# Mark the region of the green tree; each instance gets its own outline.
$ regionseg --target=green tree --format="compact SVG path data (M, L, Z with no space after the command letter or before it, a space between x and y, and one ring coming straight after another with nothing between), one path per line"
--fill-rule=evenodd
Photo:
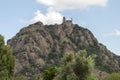
M56 72L57 74L57 70L56 67L52 67L54 66L50 67L46 70L45 71L43 76L43 80L53 80L53 77L54 79Z
M104 79L107 80L120 80L120 73L113 73L109 75Z
M8 47L10 46L5 45L3 36L0 35L0 80L7 80L11 78L12 77L14 73L15 59L15 58L12 54L12 52L10 48Z
M59 71L57 75L54 79L55 80L96 80L98 79L93 76L92 77L92 73L94 68L94 56L87 56L87 54L85 50L84 50L82 51L81 51L77 53L74 53L76 54L70 52L65 54L61 61L61 66L57 69L60 69L57 71Z

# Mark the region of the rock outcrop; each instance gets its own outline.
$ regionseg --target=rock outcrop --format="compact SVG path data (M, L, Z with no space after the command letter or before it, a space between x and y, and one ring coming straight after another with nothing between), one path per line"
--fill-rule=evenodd
M71 51L76 52L80 50L86 49L88 53L88 55L95 54L97 55L95 62L96 62L96 68L100 70L100 71L104 71L109 73L112 72L119 72L120 70L120 58L116 55L109 51L103 44L99 43L92 33L89 30L82 27L78 25L68 21L65 21L65 22L61 24L49 25L43 25L42 22L38 22L34 24L29 25L29 26L22 29L15 35L12 39L8 40L8 46L9 44L13 51L13 53L17 58L16 62L15 73L17 75L19 74L27 76L29 78L33 77L36 74L42 74L44 70L47 67L51 65L59 65L60 58L61 58L66 51Z

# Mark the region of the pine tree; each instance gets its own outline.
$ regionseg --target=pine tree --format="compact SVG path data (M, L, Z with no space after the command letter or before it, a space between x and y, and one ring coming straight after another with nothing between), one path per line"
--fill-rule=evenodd
M12 77L14 73L15 59L15 58L12 54L12 52L9 46L5 45L3 36L0 35L0 80L8 80Z

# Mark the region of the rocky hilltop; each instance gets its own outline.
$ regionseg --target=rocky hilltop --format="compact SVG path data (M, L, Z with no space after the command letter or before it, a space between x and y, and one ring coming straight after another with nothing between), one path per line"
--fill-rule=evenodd
M15 71L16 75L24 75L28 77L32 77L36 74L42 74L44 70L47 67L51 65L59 65L60 58L61 58L66 51L71 51L76 52L80 50L86 49L88 54L88 55L95 54L97 55L95 62L96 62L96 68L100 70L100 71L104 71L109 73L112 72L119 72L120 70L120 58L116 55L109 51L103 44L99 43L92 33L87 29L80 26L72 23L72 20L66 20L64 17L63 20L62 24L48 25L44 25L42 22L38 22L30 25L20 30L12 39L8 40L8 46L9 44L13 51L13 53L17 58L16 62Z

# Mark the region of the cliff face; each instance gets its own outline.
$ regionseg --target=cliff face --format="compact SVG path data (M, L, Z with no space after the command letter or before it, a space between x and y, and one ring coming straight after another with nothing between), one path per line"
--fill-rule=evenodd
M111 52L102 44L97 41L97 40L89 30L81 27L76 24L71 24L71 22L64 23L60 24L50 25L43 25L42 22L37 22L37 23L29 25L29 26L24 28L20 30L20 32L15 35L12 39L8 40L8 46L9 44L13 51L13 53L17 58L16 62L15 73L24 75L28 77L34 76L36 74L42 74L43 70L47 67L54 64L55 65L59 65L60 58L63 56L64 52L69 51L77 52L78 51L84 49L86 49L88 53L88 55L95 54L97 55L97 57L95 61L96 63L96 68L102 71L109 72L116 72L120 71L120 64L119 60L120 58Z

